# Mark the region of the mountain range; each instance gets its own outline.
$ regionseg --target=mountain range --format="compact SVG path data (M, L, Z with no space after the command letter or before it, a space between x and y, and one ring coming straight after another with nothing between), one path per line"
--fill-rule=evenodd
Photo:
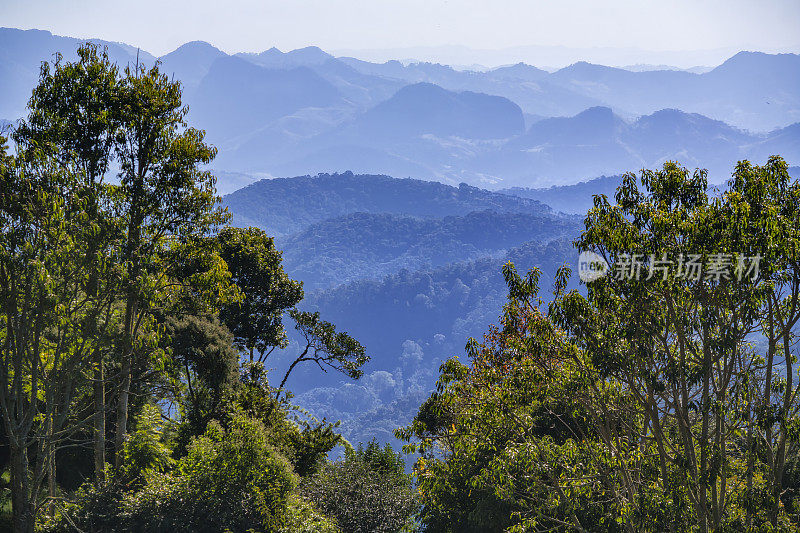
M372 359L359 383L305 368L292 375L289 386L297 395L296 401L317 416L343 420L341 428L346 437L356 442L376 430L382 440L393 441L391 430L407 422L411 412L407 407L432 390L441 361L461 352L469 336L478 336L499 316L507 291L501 270L504 263L512 260L522 271L535 266L543 270L542 290L547 293L557 267L575 260L571 242L580 232L583 217L559 213L535 199L463 185L456 187L429 181L347 173L260 180L223 198L235 225L256 225L275 235L277 247L283 251L284 267L290 276L303 282L306 295L302 308L317 311L363 343ZM290 347L275 354L270 365L281 368L299 348L299 339L289 331Z
M191 123L207 130L209 140L221 149L214 167L220 171L277 176L352 170L359 173L386 174L497 188L561 185L658 165L671 158L691 167L709 168L712 181L725 181L737 159L748 158L760 163L771 153L780 153L793 165L800 161L800 55L740 52L706 73L681 70L624 69L579 62L553 72L521 63L488 70L460 70L443 64L390 62L374 63L346 57L335 57L313 46L284 53L274 47L260 53L226 54L206 42L187 43L161 58L162 70L182 81ZM39 61L52 59L55 52L73 60L78 40L35 30L0 29L0 118L12 121L24 115L24 105L37 77ZM98 41L119 64L153 63L156 57L125 44Z

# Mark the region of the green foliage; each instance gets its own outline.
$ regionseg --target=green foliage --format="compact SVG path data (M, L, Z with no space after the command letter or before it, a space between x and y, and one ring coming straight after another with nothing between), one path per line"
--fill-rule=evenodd
M326 523L324 519L307 507L298 505L290 512L289 498L297 482L289 464L267 441L262 423L243 417L235 417L227 431L217 424L210 424L206 433L192 442L187 455L179 460L174 469L161 473L151 468L142 470L143 486L139 489L123 493L119 483L109 483L99 488L86 485L78 495L77 503L68 508L51 528L55 531L71 531L73 526L92 531L149 532L215 532L280 531L290 520Z
M443 363L437 389L410 426L398 431L398 436L411 442L407 449L423 453L415 469L423 505L420 519L427 531L518 531L539 530L665 531L794 530L797 520L793 472L799 446L794 428L798 419L796 331L800 293L800 271L797 267L798 185L789 179L784 161L773 157L763 168L741 162L727 191L717 198L708 195L704 172L692 174L671 162L661 170L625 176L614 205L597 196L577 248L599 252L615 269L624 254L638 254L646 263L641 277L608 276L588 284L588 299L577 291L565 292L569 271L562 268L555 280L555 300L546 307L539 295L539 271L520 276L511 263L503 270L510 293L499 327L491 329L482 343L468 343L469 366L454 360ZM761 271L740 277L733 271L726 277L646 274L653 257L712 257L716 253L762 255Z
M334 518L342 530L354 533L381 532L399 532L412 523L412 517L417 510L417 502L410 476L405 474L403 458L394 452L388 444L382 449L374 440L365 447L360 445L357 450L348 450L344 459L327 465L316 474L302 482L301 494L328 515Z
M124 461L121 471L121 477L127 486L141 486L146 479L156 473L164 473L169 471L174 464L171 447L164 440L163 422L160 409L156 406L151 404L145 404L137 420L136 428L125 443Z
M341 436L335 431L339 423L333 424L317 420L288 403L290 396L281 400L276 399L274 389L270 387L262 363L245 364L239 385L229 391L223 409L218 418L224 426L238 413L243 413L248 417L261 421L266 429L268 441L285 457L290 461L296 473L302 477L312 474L323 464L328 453L341 441Z
M174 400L180 402L184 421L179 430L179 448L183 449L191 437L202 434L208 421L219 415L226 394L238 382L238 370L239 352L234 348L231 332L214 316L200 315L202 316L187 315L179 317L170 316L165 319L163 341L170 356L168 360L168 370L173 378L175 391L173 395Z
M345 332L337 331L335 325L330 322L321 320L319 312L305 312L294 309L289 313L296 323L296 328L305 341L306 345L302 353L295 359L278 388L282 389L293 367L302 362L311 361L323 368L328 367L340 372L353 379L359 379L363 374L361 367L369 361L365 348L356 340Z
M282 319L285 312L303 298L302 284L289 278L283 269L281 252L274 247L273 239L257 228L241 229L226 226L217 236L220 246L220 252L232 276L232 280L244 295L243 300L222 306L220 317L233 333L238 347L248 351L252 362L255 350L259 353L258 361L262 362L275 347L286 347L287 341Z
M339 533L340 531L335 522L324 515L319 511L309 502L297 496L291 496L289 503L286 524L280 531L280 533Z
M291 527L333 530L329 521L294 495L298 475L311 476L323 464L325 456L340 440L335 424L317 421L287 403L292 395L282 389L291 366L279 388L270 387L258 362L238 376L239 349L259 350L259 361L287 343L282 315L303 298L302 285L287 277L271 238L258 229L217 229L228 219L215 190L215 178L207 168L216 154L201 131L188 127L181 86L154 66L130 65L121 72L96 45L79 47L77 61L45 63L29 105L29 115L15 131L16 152L10 156L5 137L0 137L0 374L0 409L3 444L8 444L14 531L31 533L38 523L54 530L131 531L279 531ZM368 358L362 345L313 313L292 313L308 343L303 359L357 378ZM92 481L71 495L66 485L59 486L59 465L73 481L93 474ZM106 457L113 433L114 468L108 469Z

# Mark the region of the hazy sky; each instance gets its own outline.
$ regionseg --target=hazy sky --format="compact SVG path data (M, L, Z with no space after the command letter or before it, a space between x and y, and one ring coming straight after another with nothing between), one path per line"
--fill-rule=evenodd
M313 44L327 50L400 48L459 44L480 50L532 45L565 46L573 48L602 47L633 47L648 50L677 50L742 49L769 51L800 51L800 0L379 0L234 0L225 2L210 0L0 0L0 26L45 29L61 36L94 37L136 45L159 56L190 40L206 40L227 52L260 51L273 46L286 50Z

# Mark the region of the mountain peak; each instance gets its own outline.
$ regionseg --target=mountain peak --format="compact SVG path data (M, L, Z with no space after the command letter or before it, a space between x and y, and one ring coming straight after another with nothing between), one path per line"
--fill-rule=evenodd
M598 117L607 118L613 116L613 112L611 108L606 106L595 106L588 108L577 115L576 114L576 118L583 118Z
M198 40L185 43L169 53L161 57L162 60L173 59L177 56L183 56L190 61L197 61L204 57L219 57L226 54L207 42Z
M728 73L732 75L741 75L754 77L758 74L769 73L775 75L785 75L800 69L800 55L791 53L773 54L751 51L740 51L712 70L707 74L714 75Z
M413 135L432 134L439 136L453 136L476 139L505 138L524 132L524 119L520 107L506 98L468 91L462 92L450 91L432 83L420 82L403 87L393 97L377 106L367 114L365 124L369 124L370 130L381 131L386 129L386 124L396 124L394 134L404 133Z

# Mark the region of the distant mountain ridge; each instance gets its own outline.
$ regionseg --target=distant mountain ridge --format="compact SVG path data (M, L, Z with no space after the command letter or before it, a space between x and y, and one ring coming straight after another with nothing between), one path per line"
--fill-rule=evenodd
M484 71L462 70L434 63L368 62L332 55L313 46L286 52L273 48L260 53L228 55L205 42L195 40L160 58L164 72L183 82L189 123L207 131L207 138L220 149L214 168L231 173L285 176L350 170L366 174L386 174L491 188L536 187L568 183L662 164L666 159L676 159L687 166L711 169L712 182L726 179L738 159L747 158L760 162L776 152L796 166L800 161L800 83L800 55L740 52L707 72L641 69L637 71L579 62L554 72L519 63ZM79 39L54 36L48 32L0 29L0 117L12 121L20 117L38 74L39 62L58 52L73 60ZM151 65L157 58L127 45L104 42L114 60L124 65L137 60Z
M0 116L12 121L22 117L25 111L25 106L38 79L41 61L53 61L55 53L61 54L65 60L77 60L77 46L87 39L56 36L45 30L23 30L11 28L0 28ZM152 64L156 59L148 53L126 44L93 39L88 39L96 44L107 47L110 57L122 67L139 61L146 64Z
M548 205L556 211L568 214L583 215L593 207L593 196L598 195L605 195L612 204L615 200L616 191L622 182L622 175L604 176L590 180L570 185L554 186L546 188L537 188L515 187L501 189L495 192L514 196L533 199ZM790 176L800 181L800 167L795 166L788 169Z
M534 123L526 134L511 140L495 154L486 154L485 168L492 168L507 178L508 187L527 183L534 187L584 180L588 177L615 174L647 168L661 167L668 160L676 161L690 169L704 168L709 170L709 180L713 183L723 182L729 178L737 161L747 159L763 164L770 155L781 154L790 164L800 160L800 128L794 125L766 134L754 135L700 115L667 108L629 123L615 115L610 108L599 107L587 110L573 117L544 119Z
M277 240L276 244L284 253L284 264L287 271L304 283L306 290L324 289L362 279L379 279L404 269L413 270L437 268L450 263L497 255L533 239L545 243L558 238L576 235L579 231L579 217L556 218L523 213L500 213L493 211L476 211L465 215L423 219L384 213L354 213L316 223L296 234Z
M395 95L371 109L347 127L359 137L367 139L372 136L383 135L390 139L404 138L428 134L440 136L455 136L472 139L503 139L524 133L524 119L520 108L507 98L472 92L451 92L431 83L421 82L401 88Z
M465 215L471 212L490 210L500 213L524 213L547 217L555 217L549 207L535 200L511 197L463 184L457 187L429 181L393 178L385 175L359 175L346 172L341 174L326 174L261 180L224 197L222 202L233 213L233 223L237 225L252 225L263 228L272 234L280 236L296 233L317 222L354 213L382 213L427 218L439 218L452 215Z
M571 185L535 189L531 188L515 187L498 190L497 192L525 198L531 198L546 204L556 211L570 214L583 215L593 207L593 196L604 194L613 203L616 190L622 182L622 176L603 176L601 177Z

